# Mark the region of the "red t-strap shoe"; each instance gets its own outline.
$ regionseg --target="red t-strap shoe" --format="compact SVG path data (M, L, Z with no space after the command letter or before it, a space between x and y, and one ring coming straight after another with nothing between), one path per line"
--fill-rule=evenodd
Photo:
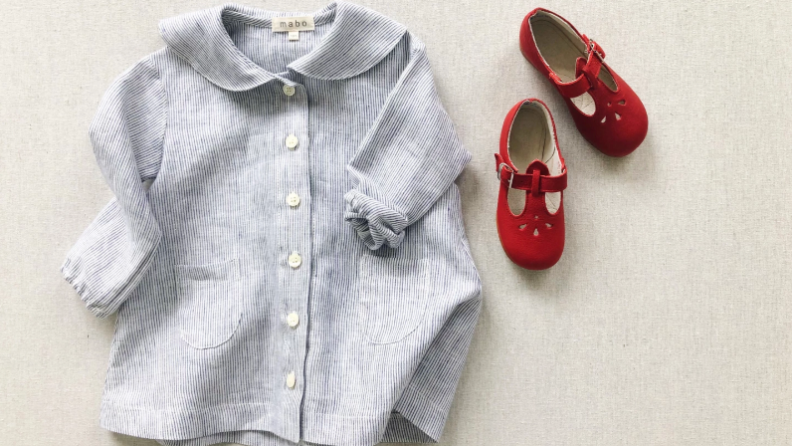
M563 204L563 191L567 184L566 166L557 143L555 125L549 110L544 103L536 99L527 99L516 104L508 113L503 124L500 142L500 152L495 154L497 176L500 182L500 189L497 210L497 228L504 251L512 261L523 268L537 270L551 268L560 258L564 249L565 230Z
M604 62L605 52L597 43L577 31L572 24L559 15L542 8L536 8L523 19L520 35L520 46L523 54L531 64L549 79L563 97L579 131L591 144L606 155L621 157L633 152L645 138L648 128L648 119L644 105L627 83Z

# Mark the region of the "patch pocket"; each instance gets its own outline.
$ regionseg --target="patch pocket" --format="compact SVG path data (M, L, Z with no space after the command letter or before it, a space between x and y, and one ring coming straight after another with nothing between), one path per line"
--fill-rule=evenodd
M374 256L365 253L360 260L358 287L363 336L370 342L376 344L384 344L397 342L403 340L419 326L423 320L429 295L428 270L428 259L404 259Z
M239 299L240 288L239 281L240 277L238 260L232 260L219 263L199 265L175 265L175 272L177 287L179 329L183 340L193 348L204 349L216 347L230 340L239 326L242 314Z

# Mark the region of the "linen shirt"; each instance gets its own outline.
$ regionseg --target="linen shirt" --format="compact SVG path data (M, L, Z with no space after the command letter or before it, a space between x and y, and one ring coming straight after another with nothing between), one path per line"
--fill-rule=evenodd
M101 426L113 431L157 440L164 445L203 445L227 441L260 446L306 442L334 445L368 445L383 441L436 442L443 429L480 310L481 286L462 225L459 193L454 181L470 159L438 97L423 43L400 24L361 6L338 1L313 14L315 31L301 31L296 41L272 29L273 18L307 14L271 12L230 4L162 20L159 30L167 46L139 60L110 85L89 128L97 163L114 196L72 247L60 269L91 311L100 317L118 313L101 407Z

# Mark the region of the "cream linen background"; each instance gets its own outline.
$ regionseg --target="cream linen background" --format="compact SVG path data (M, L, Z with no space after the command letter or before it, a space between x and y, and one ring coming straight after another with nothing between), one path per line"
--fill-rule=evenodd
M359 1L408 26L426 42L441 96L473 160L460 179L467 231L484 285L484 308L442 445L788 445L792 439L792 368L789 320L792 315L792 120L789 115L792 98L792 2L717 1L607 2L416 1ZM151 441L111 434L98 427L99 406L114 321L95 319L57 270L67 250L110 197L94 160L86 131L102 94L115 76L146 54L161 47L157 19L215 5L217 1L47 1L2 2L0 14L0 198L2 205L0 271L0 445L156 445ZM497 186L493 159L504 114L518 100L531 95L546 100L553 111L570 176L566 194L567 246L561 262L548 272L527 272L510 263L500 248L494 221ZM643 146L624 160L602 156L579 136L558 95L519 54L517 39L521 17L540 4L561 13L605 48L607 60L643 99L650 117L650 132ZM239 3L275 10L317 10L328 2L319 0L246 0Z

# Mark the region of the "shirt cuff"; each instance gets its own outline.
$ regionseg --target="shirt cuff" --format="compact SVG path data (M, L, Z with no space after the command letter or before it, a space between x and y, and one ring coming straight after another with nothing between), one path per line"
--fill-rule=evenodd
M88 309L98 318L105 318L114 312L116 308L109 308L103 305L98 304L98 300L90 291L87 287L86 282L82 277L80 265L80 261L74 261L68 257L62 264L59 269L65 280L72 286Z
M408 221L402 214L379 201L367 196L355 189L353 189L345 194L346 208L344 218L357 232L360 237L371 250L379 249L384 244L396 249L401 243L404 237L404 230L408 225Z

